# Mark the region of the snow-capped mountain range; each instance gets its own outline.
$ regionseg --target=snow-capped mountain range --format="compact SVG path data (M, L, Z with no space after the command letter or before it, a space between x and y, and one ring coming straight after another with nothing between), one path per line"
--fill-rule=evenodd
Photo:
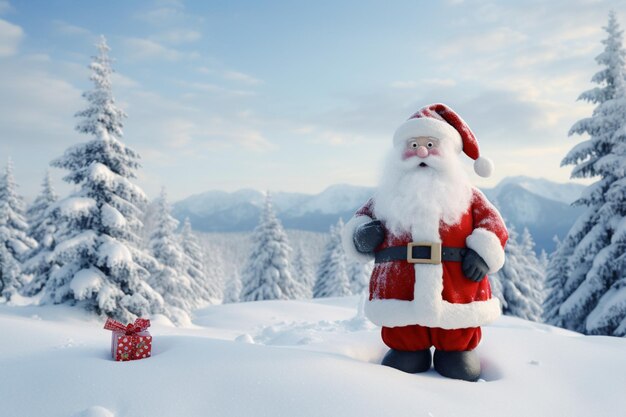
M582 210L570 205L580 194L585 186L571 183L560 184L545 179L521 176L504 178L496 187L482 190L499 209L509 225L513 225L520 230L527 226L536 241L538 252L542 249L551 252L554 248L553 236L557 235L562 238ZM321 232L327 232L330 225L335 223L339 216L346 220L353 216L354 211L372 195L374 188L341 184L331 186L317 195L283 192L272 192L272 199L279 217L286 228ZM188 216L195 230L209 232L251 231L257 224L265 195L260 191L249 189L243 189L231 193L220 191L211 191L191 196L174 204L174 215L181 220Z

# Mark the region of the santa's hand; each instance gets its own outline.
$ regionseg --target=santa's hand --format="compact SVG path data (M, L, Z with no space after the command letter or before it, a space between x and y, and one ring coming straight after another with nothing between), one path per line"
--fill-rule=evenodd
M358 252L367 254L373 252L375 248L383 242L385 234L381 221L375 220L358 227L355 231L353 238L354 245Z
M483 259L478 253L471 249L467 249L467 251L462 261L462 270L466 278L467 278L475 282L480 282L486 275L489 269L486 263Z

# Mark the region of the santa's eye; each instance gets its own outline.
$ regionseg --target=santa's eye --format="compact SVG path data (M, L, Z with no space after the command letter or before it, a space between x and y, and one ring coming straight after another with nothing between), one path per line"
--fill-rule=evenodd
M432 142L428 142L427 145L428 148L432 148L434 145L434 143Z
M414 141L413 141L409 143L409 146L412 148L416 148L418 147L418 143Z

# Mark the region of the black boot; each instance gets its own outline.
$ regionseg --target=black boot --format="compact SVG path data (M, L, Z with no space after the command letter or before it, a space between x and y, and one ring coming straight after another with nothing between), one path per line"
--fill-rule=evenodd
M479 358L475 351L446 351L436 350L434 356L434 366L436 371L443 376L450 378L475 382L479 378L481 369Z
M415 351L401 351L393 349L390 349L382 360L382 365L387 366L409 373L417 373L424 372L430 369L431 365L431 354L430 349Z

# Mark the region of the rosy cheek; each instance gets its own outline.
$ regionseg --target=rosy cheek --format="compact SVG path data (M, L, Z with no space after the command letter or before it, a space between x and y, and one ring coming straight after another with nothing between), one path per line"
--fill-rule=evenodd
M411 148L409 149L405 149L402 156L403 160L405 160L414 156L417 156L417 148Z
M438 156L440 155L440 151L438 149L434 148L429 150L429 154L432 155Z

